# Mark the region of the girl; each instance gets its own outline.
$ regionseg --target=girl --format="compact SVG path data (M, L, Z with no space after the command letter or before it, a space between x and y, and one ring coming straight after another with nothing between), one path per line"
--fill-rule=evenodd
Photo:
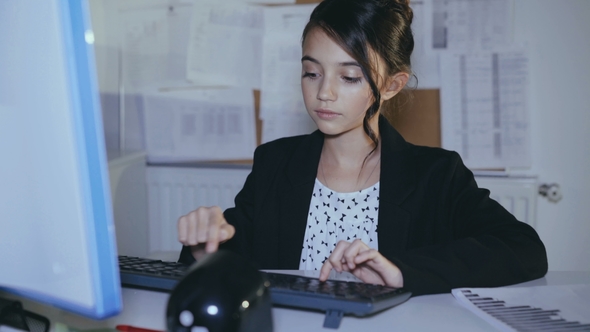
M280 139L260 146L255 152L252 171L235 200L235 207L222 212L218 207L201 207L178 220L179 241L184 245L180 260L189 264L205 253L217 251L219 245L238 252L255 262L262 269L320 269L320 280L326 280L331 269L350 272L365 282L408 288L416 295L445 292L457 287L491 287L521 282L544 276L547 270L546 251L536 232L528 225L518 221L500 205L489 197L489 191L478 188L472 174L463 164L458 154L441 149L416 146L406 142L380 113L382 104L400 93L411 75L410 57L414 44L410 27L413 15L407 0L325 0L315 8L303 33L302 44L302 91L307 111L319 128L313 134Z

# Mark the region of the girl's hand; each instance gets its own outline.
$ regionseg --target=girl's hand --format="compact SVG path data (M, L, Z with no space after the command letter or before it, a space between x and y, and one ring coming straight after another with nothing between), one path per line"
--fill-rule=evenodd
M346 271L351 273L366 283L386 285L392 287L399 288L403 287L403 277L401 272L398 267L384 257L376 250L370 248L360 240L356 239L352 243L345 241L339 241L331 255L324 263L320 272L320 281L326 281L331 270L334 269L339 272Z
M179 218L177 225L179 242L186 246L191 246L191 251L195 259L199 259L203 254L217 251L219 244L231 239L235 233L235 228L226 221L220 208L216 206L211 207L201 207Z

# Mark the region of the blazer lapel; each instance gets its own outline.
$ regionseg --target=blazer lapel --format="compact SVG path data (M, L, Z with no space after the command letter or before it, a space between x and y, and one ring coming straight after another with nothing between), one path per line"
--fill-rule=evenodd
M317 173L317 169L323 144L323 135L318 130L307 137L309 138L298 146L292 155L292 159L288 164L285 171L287 180L281 193L280 191L279 208L279 255L282 259L279 263L280 268L285 269L298 269L302 246L305 234L305 229L307 222L307 216Z
M386 257L394 256L398 252L405 251L408 231L411 215L399 206L415 188L416 176L413 166L413 161L408 148L408 144L403 138L389 123L386 119L381 116L379 121L380 133L382 141L379 209L378 222L378 235L379 251Z

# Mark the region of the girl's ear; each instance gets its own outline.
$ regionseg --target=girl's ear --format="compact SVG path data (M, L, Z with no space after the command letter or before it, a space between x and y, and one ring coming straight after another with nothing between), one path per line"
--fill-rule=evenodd
M386 85L384 90L381 94L381 100L384 101L390 99L396 95L404 88L407 83L409 79L409 74L405 72L399 72L394 75L389 77Z

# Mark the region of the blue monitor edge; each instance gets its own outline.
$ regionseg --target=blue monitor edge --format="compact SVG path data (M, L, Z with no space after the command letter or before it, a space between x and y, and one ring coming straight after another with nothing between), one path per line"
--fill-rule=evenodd
M88 294L87 301L79 301L72 295L62 297L58 294L43 291L43 285L34 284L28 288L8 282L0 274L0 288L4 291L57 307L70 312L94 319L102 319L116 315L122 310L121 289L119 275L114 225L101 111L98 95L98 87L89 15L89 7L87 1L73 0L66 1L52 0L52 6L57 7L55 22L59 27L58 31L60 35L65 56L64 75L70 100L64 103L71 105L69 112L73 126L70 126L73 142L68 142L74 150L72 154L76 159L78 173L73 174L80 198L71 204L80 204L81 220L74 221L82 224L80 228L85 239L81 240L83 247L64 250L78 249L83 253L85 262L77 262L71 266L84 266L83 271L66 271L72 275L79 273L88 279L79 282ZM11 278L17 277L22 266L23 273L31 273L31 267L24 267L30 262L22 262L21 265L12 264L3 268L11 269ZM67 262L61 265L52 262L56 274L69 266ZM31 239L24 238L19 240L29 242L39 238L39 234L35 234ZM80 258L67 254L64 260ZM0 190L1 199L10 194ZM58 247L60 239L51 239ZM0 82L0 88L7 86L6 82ZM10 252L0 252L1 255L10 255ZM36 53L31 58L44 56ZM10 227L4 229L10 234ZM28 234L20 231L14 234ZM13 9L22 5L15 4ZM0 107L3 102L0 98Z

